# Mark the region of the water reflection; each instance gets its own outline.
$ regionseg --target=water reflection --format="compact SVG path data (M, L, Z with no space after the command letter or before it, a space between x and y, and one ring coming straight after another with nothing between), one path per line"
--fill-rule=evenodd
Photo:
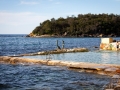
M120 64L120 52L112 51L106 51L108 52L104 51L100 53L101 57L101 62L108 64Z
M108 53L101 53L101 61L102 63L106 63L109 62L110 58L110 54Z

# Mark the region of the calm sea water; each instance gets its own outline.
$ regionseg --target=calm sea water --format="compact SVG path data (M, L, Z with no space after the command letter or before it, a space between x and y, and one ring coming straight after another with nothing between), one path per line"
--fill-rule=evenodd
M22 64L18 65L2 64L0 64L0 90L103 90L103 88L102 87L110 81L110 77L101 75L92 74L90 73L78 72L70 70L64 67L58 67L38 65L26 65ZM114 58L116 63L119 59L120 54L115 52L98 52L98 48L93 48L95 47L99 47L100 42L100 38L29 38L24 37L27 35L0 35L0 56L9 55L15 55L27 53L31 53L41 51L45 51L52 50L56 49L56 42L58 39L60 48L62 45L62 40L64 40L65 44L65 48L83 47L87 48L91 51L90 52L70 54L61 54L57 56L53 55L55 60L56 59L60 58L60 60L65 60L78 61L76 58L80 58L79 59L80 62L81 60L90 62L97 61L99 64L99 61L102 62L110 63L110 61L113 62L112 59L114 60ZM120 38L113 38L119 40L120 40ZM118 58L116 61L115 57ZM102 54L102 58L101 60L101 56ZM106 60L110 60L109 62ZM89 59L85 58L88 57ZM93 56L98 56L96 57Z

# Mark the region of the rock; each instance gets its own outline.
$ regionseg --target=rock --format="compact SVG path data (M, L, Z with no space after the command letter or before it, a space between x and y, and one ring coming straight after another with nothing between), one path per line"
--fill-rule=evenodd
M105 70L105 71L110 72L117 72L115 71L119 69L114 67L110 67L106 69Z
M83 68L85 72L95 73L105 75L112 75L116 74L116 71L119 70L120 70L120 66L103 64L90 63L78 62L61 61L59 60L40 60L25 58L15 57L1 56L0 57L0 63L16 64L22 64L20 63L25 64L41 64L45 65L58 66L64 66L68 68L74 69L75 71L75 69L79 70L83 70Z

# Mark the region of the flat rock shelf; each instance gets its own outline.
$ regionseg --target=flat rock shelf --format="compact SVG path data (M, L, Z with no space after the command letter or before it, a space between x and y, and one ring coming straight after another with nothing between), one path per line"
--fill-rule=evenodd
M39 60L27 58L13 57L5 56L1 56L0 59L0 63L4 63L15 64L40 64L44 65L57 66L64 66L70 69L79 71L84 72L82 71L87 72L89 72L99 74L112 76L117 73L115 72L118 70L120 70L120 66L119 65L109 64L99 64L93 63L77 62L64 61L56 60Z
M78 52L86 52L90 51L86 48L74 48L72 49L60 49L48 51L45 51L33 53L24 54L18 55L21 56L31 56L38 55L42 55L55 54L65 53ZM14 57L14 56L13 55L13 57ZM16 57L16 56L15 55L15 57Z

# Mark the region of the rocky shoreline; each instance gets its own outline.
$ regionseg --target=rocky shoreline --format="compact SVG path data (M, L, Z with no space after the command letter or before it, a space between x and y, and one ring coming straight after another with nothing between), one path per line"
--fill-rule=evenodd
M66 38L79 37L99 37L97 38L104 37L120 37L114 34L107 35L101 34L92 34L94 35L89 34L85 34L73 36L67 35L48 35L50 34L42 35L36 35L32 33L29 34L25 37L33 37L44 38L48 38L53 37L60 38L61 37Z
M117 70L120 70L120 66L119 65L105 64L88 63L82 62L71 62L67 61L53 60L40 60L25 58L16 57L0 56L0 63L15 64L31 64L29 65L34 64L46 65L53 66L63 66L68 68L69 69L75 70L83 72L87 72L99 74L103 75L107 75L111 76L115 75Z
M71 49L58 49L49 51L45 51L33 53L23 54L17 56L31 56L38 55L42 55L55 54L65 53L78 52L86 52L90 51L86 48L75 48ZM14 57L14 56L13 55L13 57ZM15 55L15 57L16 57L16 56Z

